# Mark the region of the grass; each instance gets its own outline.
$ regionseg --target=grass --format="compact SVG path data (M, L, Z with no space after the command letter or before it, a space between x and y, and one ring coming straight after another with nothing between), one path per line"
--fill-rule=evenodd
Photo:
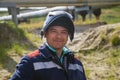
M102 22L107 22L108 24L119 23L120 21L120 6L116 6L114 7L106 8L102 8L102 12L100 18L101 19L97 21L94 15L92 13L92 18L90 21L89 16L88 14L86 17L86 21L84 22L83 23L82 18L79 14L78 18L79 19L75 21L75 24L79 25L84 24L88 24L97 22L101 21Z
M120 22L120 6L116 6L118 7L114 7L102 9L102 11L101 20L106 22L110 24L116 23Z
M86 76L87 76L88 80L94 80L94 78L95 78L99 80L119 80L120 78L119 71L120 61L119 63L120 58L119 60L120 56L120 47L112 47L107 50L101 51L103 52L96 50L98 51L92 51L89 53L86 52L85 55L83 53L79 53L79 56L83 64L84 64ZM92 68L93 67L95 68Z
M113 36L112 34L111 41L112 45L115 46L119 46L120 44L120 39L119 34L114 34Z
M119 66L118 62L119 63L120 52L120 48L119 47L117 48L113 48L110 50L109 51L108 55L109 53L109 57L107 58L107 62L108 64L112 64L116 66Z
M35 39L35 38L32 37L33 35L35 36L34 34L30 34L26 31L24 29L15 27L14 24L12 22L7 23L7 22L2 22L2 23L0 23L0 67L2 67L4 65L2 64L4 61L6 61L5 59L6 59L7 56L8 55L10 54L11 55L11 54L14 54L14 53L20 55L20 56L30 51L30 50L36 49L36 45L33 43L32 40L31 40L32 38ZM29 39L30 37L28 37L28 34L29 36L31 35L31 37L32 37L31 39ZM40 40L39 40L40 41Z

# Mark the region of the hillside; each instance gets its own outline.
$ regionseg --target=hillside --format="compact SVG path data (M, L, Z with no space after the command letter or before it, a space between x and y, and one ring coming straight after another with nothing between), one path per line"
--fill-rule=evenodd
M119 39L120 35L119 37L120 34L120 23L115 24L101 25L94 27L92 26L91 28L88 24L88 27L87 25L83 27L87 27L87 29L83 32L82 33L79 31L75 34L75 38L72 43L68 43L68 46L72 49L74 50L72 51L80 52L78 51L87 50L102 49L107 49L107 47L110 48L108 47L116 46L120 44L120 40L119 42L120 38ZM82 30L81 28L83 28L79 26L78 28L77 26L77 30L80 28L80 30ZM71 46L74 45L76 46ZM115 39L116 38L118 39Z
M31 50L36 48L36 46L26 37L25 32L24 30L19 28L15 27L13 23L1 22L0 25L0 80L8 80L12 73L14 72L16 64L17 64L22 56L27 53L28 49L30 52Z

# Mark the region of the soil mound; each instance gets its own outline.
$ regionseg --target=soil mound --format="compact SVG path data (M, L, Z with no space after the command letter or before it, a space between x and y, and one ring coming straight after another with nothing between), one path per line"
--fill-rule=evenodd
M67 46L69 46L69 48L76 52L78 52L84 50L89 50L93 49L100 48L100 45L103 45L104 49L107 45L108 48L108 46L112 46L110 41L114 36L119 35L120 35L120 23L116 23L118 24L112 24L99 26L95 28L96 27L92 27L91 29L91 27L83 32L84 33L76 33L75 36L74 40L71 42L73 43L69 42ZM119 37L120 39L120 36L118 36Z

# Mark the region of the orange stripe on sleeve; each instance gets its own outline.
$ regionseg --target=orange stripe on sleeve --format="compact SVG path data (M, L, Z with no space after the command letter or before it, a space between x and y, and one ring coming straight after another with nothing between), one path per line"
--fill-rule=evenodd
M40 54L39 50L36 50L32 52L27 55L31 58L36 56Z

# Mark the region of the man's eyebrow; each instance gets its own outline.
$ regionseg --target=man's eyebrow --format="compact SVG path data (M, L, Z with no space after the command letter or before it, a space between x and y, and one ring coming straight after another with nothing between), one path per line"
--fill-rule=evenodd
M47 29L50 30L55 30L57 29L51 28Z
M50 28L47 30L58 30L55 28ZM68 33L68 29L64 28L66 29L61 30L63 31L67 31Z

